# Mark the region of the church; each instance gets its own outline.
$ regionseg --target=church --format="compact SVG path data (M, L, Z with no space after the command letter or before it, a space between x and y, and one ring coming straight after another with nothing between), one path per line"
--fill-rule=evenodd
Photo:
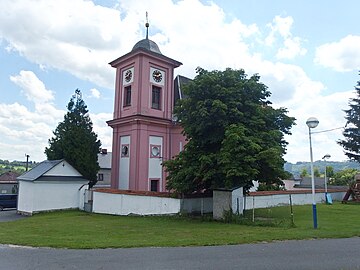
M130 52L109 63L116 71L114 107L113 119L106 123L113 129L111 179L111 188L124 190L166 192L166 173L162 165L163 161L169 160L182 150L186 142L185 138L182 134L182 128L174 118L173 111L176 101L182 98L181 86L189 80L181 75L174 78L174 69L183 64L162 54L157 44L148 38L149 23L146 23L146 38L136 43Z

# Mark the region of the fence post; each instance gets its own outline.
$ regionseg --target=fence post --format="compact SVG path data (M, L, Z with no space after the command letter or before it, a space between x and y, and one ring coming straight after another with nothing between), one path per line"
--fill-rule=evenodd
M290 205L291 219L292 227L294 224L294 217L292 203L292 197L290 193L289 195Z
M204 212L203 207L204 209L203 197L201 197L201 215L202 217Z
M252 222L256 221L255 220L255 196L253 196L253 211L252 215L253 213L252 218Z

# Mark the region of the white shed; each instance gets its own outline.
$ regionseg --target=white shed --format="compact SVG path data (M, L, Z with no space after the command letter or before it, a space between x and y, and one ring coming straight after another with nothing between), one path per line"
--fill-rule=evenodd
M17 179L19 183L18 200L18 213L27 214L31 215L36 212L56 210L80 208L83 202L84 191L89 181L84 178L79 172L66 161L62 159L63 160L47 160L40 163L31 170L18 177Z

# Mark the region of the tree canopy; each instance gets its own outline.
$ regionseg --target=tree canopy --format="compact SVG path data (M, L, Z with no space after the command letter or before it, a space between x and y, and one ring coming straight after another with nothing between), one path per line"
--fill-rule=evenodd
M349 186L354 183L355 179L355 175L358 174L358 169L348 168L337 172L332 176L330 177L329 175L329 185L345 186Z
M54 137L49 140L49 147L45 147L45 154L49 160L65 159L87 179L89 180L89 186L92 187L97 181L97 173L100 169L97 155L100 150L101 142L97 139L97 135L93 130L93 125L88 113L87 107L81 96L80 90L76 89L75 94L71 98L67 106L68 111L64 117L63 123L61 121L53 133Z
M356 97L350 99L349 104L350 109L344 111L346 114L345 119L347 120L345 128L343 132L344 140L339 140L338 142L344 149L345 155L351 160L355 161L360 162L360 80L355 87Z
M183 128L183 132L188 141L182 152L172 160L164 162L168 174L167 188L182 193L197 191L212 188L230 188L238 186L244 186L248 189L252 184L252 180L257 180L266 184L279 183L286 174L283 168L285 162L283 158L287 143L284 139L284 134L289 134L295 119L286 115L288 111L284 108L274 109L268 99L271 94L265 85L261 83L259 75L253 75L249 79L243 70L208 71L198 67L196 78L183 87L185 98L178 103L174 111Z

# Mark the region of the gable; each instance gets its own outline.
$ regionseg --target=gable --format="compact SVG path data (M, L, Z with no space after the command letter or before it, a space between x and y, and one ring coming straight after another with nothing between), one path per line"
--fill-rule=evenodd
M63 160L55 166L45 173L44 172L43 176L70 176L81 177L82 175L73 167L67 162L64 160Z

